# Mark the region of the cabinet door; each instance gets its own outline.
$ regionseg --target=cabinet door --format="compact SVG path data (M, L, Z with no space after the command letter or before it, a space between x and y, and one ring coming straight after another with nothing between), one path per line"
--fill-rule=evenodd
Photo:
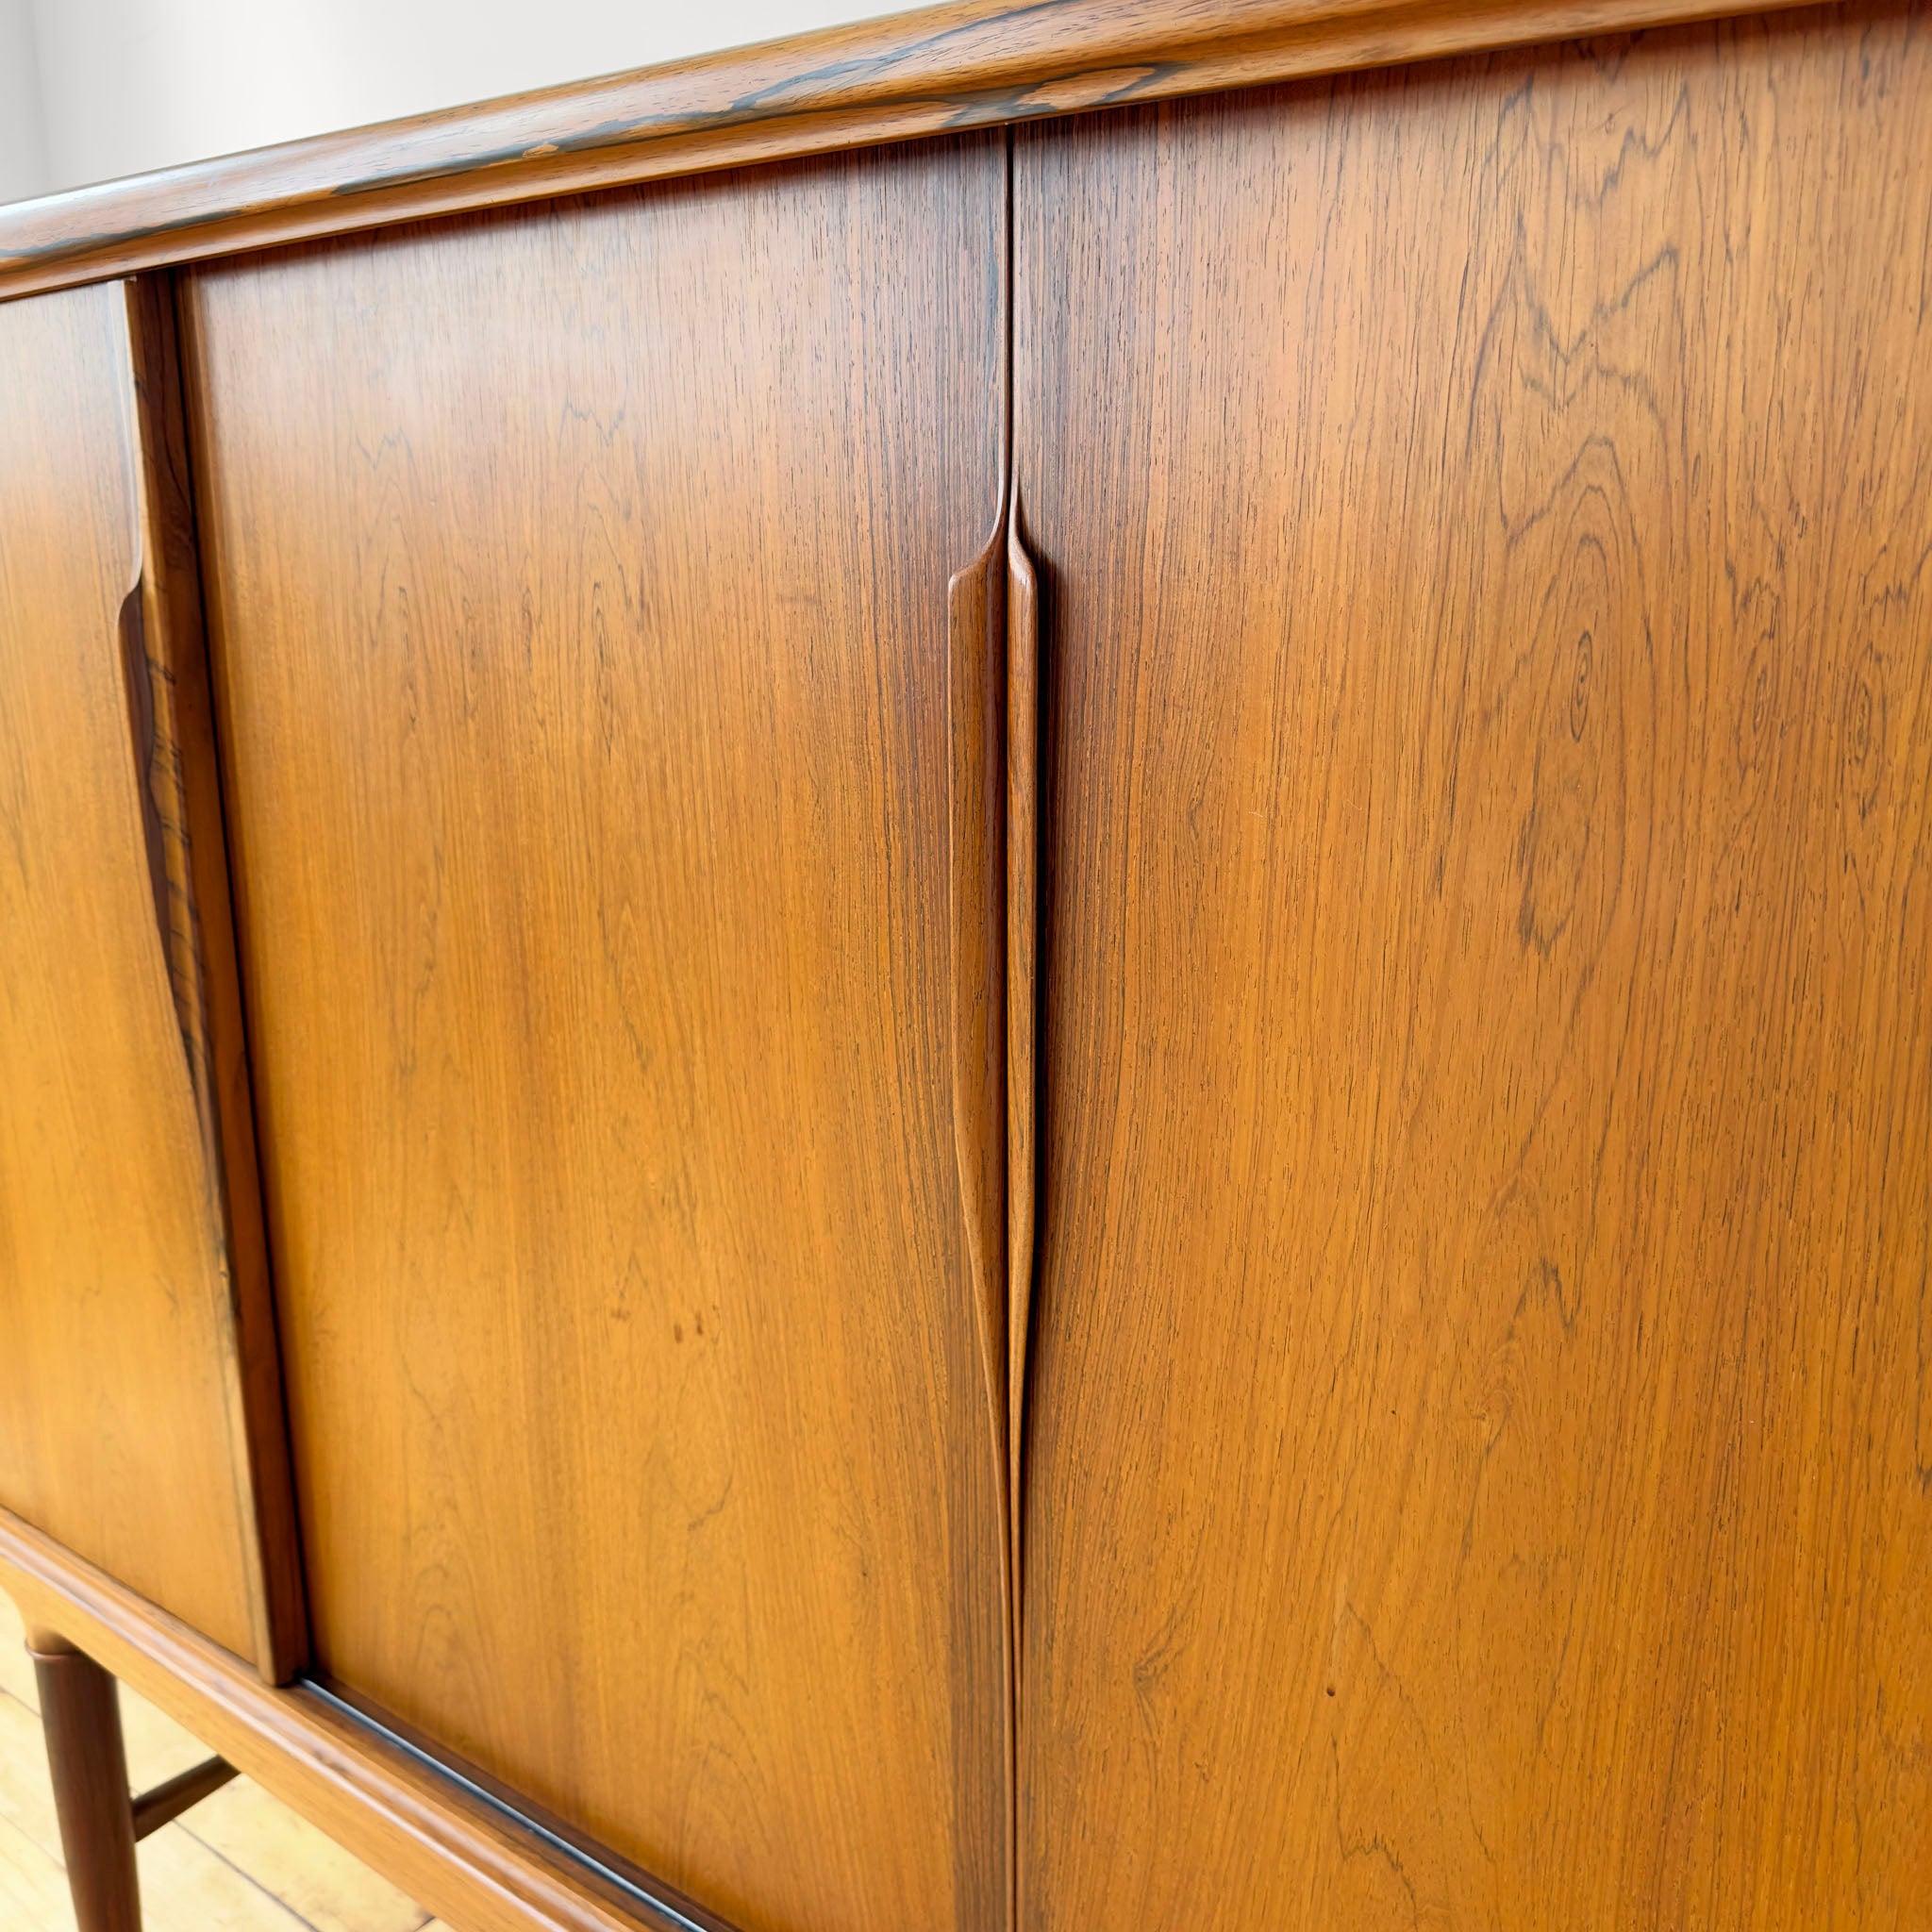
M300 1659L301 1619L233 960L167 289L116 282L0 308L0 1504L277 1677Z
M988 1927L1005 1892L1002 1570L995 1461L962 1241L949 1078L947 580L985 544L999 509L1005 149L998 136L674 185L341 243L197 274L190 291L201 507L269 1208L318 1663L339 1684L744 1928Z
M1025 133L1016 154L1016 484L1050 587L1043 1228L1031 1386L1022 1647L1024 1924L1033 1927L1894 1925L1932 1905L1932 37L1910 10L1852 8L1121 113Z

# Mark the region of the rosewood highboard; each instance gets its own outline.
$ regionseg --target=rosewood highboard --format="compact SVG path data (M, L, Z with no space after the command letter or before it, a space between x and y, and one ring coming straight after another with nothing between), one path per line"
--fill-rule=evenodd
M1774 11L1666 0L1211 0L963 4L0 208L0 1576L28 1623L81 1932L135 1932L138 1837L239 1767L468 1932L1069 1932L1132 1927L1911 1927L1932 1924L1932 9L1914 0ZM157 1700L217 1755L175 1790L127 1793L112 1680Z

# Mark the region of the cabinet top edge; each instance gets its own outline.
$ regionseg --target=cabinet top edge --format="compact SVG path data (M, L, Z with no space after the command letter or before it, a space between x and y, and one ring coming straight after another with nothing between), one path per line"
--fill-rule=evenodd
M946 0L944 4L661 65L187 164L0 207L0 299L298 241L665 177L1159 99L1521 45L1780 9L1806 0Z

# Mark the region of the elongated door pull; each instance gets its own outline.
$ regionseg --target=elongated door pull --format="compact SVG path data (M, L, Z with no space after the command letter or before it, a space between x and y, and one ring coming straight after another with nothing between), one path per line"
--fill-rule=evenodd
M957 1163L986 1392L1004 1491L1008 1429L1006 1271L1006 1048L1003 953L1006 933L1003 734L1006 580L1003 517L985 548L949 585L951 783L949 822L954 1118Z
M1039 603L1037 572L1022 540L1017 492L1008 523L1006 571L1008 586L1006 740L1006 921L1008 1241L1008 1478L1012 1591L1017 1618L1020 1586L1024 1399L1034 1256L1036 1175L1036 1057L1039 808Z
M218 1271L215 1315L256 1661L268 1682L285 1683L308 1658L307 1614L264 1238L215 748L215 716L202 614L178 340L171 290L152 277L125 284L136 461L136 578L122 609L121 642L135 772L157 926L201 1151L209 1232Z

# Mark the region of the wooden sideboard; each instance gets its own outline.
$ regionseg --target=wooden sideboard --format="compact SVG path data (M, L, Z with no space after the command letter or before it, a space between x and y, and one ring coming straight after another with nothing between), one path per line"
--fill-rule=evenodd
M0 209L0 1567L33 1635L82 1932L132 1932L135 1834L108 1676L119 1676L467 1932L1069 1932L1132 1927L1914 1927L1932 1924L1932 7L1355 0L965 4Z

